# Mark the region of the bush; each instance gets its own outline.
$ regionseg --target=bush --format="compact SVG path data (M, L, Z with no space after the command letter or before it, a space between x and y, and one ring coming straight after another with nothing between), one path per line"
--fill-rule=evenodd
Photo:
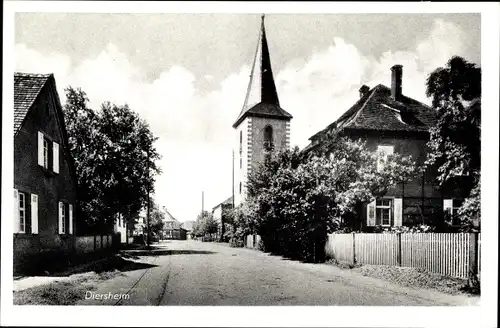
M244 247L244 241L240 238L236 237L232 237L230 240L229 245L230 243L230 247Z

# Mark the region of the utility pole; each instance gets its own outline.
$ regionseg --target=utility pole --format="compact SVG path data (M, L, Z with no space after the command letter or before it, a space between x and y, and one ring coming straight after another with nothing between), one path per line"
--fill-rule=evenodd
M234 164L234 148L232 151L232 207L234 210L234 184L235 178L234 169L235 171Z
M203 216L204 208L204 191L202 191L202 211L201 212Z
M148 182L147 187L147 247L149 250L150 246L150 194L149 181L146 182ZM148 181L150 176L149 167L149 147L146 152L147 157L146 160L147 167L147 171Z

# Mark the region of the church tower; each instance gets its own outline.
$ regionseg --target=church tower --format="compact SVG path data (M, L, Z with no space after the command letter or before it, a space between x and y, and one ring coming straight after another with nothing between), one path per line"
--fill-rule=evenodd
M245 200L246 194L248 177L258 164L264 162L265 150L271 148L277 151L288 149L290 145L290 122L293 117L280 106L272 70L264 23L264 15L262 15L261 27L256 51L251 70L250 79L243 107L234 124L236 146L234 150L234 205L237 206Z

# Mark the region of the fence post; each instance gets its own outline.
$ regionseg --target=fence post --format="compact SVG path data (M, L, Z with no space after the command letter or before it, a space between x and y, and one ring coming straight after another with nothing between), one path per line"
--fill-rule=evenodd
M397 234L397 262L398 266L401 266L402 264L402 255L401 234L399 231Z
M357 264L356 263L356 254L355 249L356 251L355 244L355 234L353 231L352 235L352 239L353 251L353 257L352 262L353 260L353 265Z
M469 253L469 278L473 278L478 272L478 260L479 262L478 253L478 234L473 232L474 233L469 233L470 252Z

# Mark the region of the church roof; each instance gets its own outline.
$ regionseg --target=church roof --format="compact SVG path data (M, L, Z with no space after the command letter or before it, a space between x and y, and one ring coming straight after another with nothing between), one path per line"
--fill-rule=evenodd
M254 116L278 118L290 120L293 116L280 107L279 100L272 70L264 23L264 14L262 20L257 47L251 70L250 79L244 103L241 111L232 127L238 126L247 116Z

